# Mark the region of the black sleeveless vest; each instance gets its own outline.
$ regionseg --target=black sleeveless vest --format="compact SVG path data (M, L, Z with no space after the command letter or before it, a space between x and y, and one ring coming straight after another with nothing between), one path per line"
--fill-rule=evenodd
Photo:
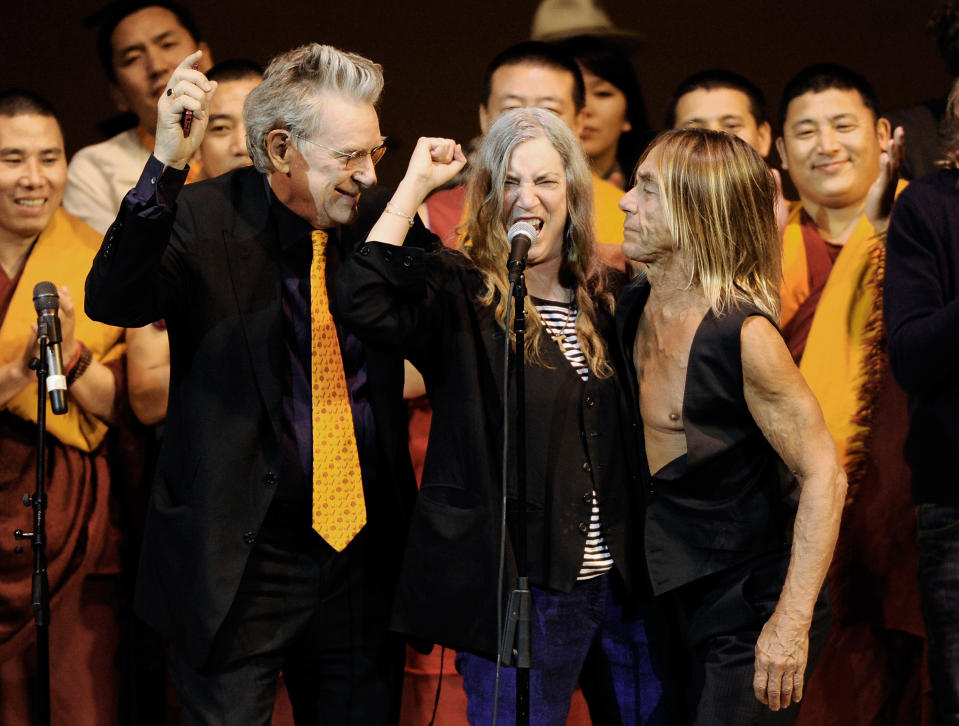
M653 592L660 594L771 551L789 549L795 505L790 495L796 483L754 421L745 402L740 347L741 326L748 316L764 314L752 306L742 305L718 317L709 310L695 333L690 352L682 412L687 441L687 454L671 462L653 476L645 467L645 551ZM625 290L617 308L617 326L624 356L632 369L632 351L639 320L650 291L645 280L637 280ZM635 369L632 370L632 400L637 402ZM643 439L640 435L639 446L645 460Z

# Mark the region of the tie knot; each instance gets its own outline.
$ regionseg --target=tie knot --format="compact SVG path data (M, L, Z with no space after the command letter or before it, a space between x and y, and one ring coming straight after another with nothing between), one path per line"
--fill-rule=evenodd
M324 230L314 230L311 235L312 242L314 253L323 254L329 238L328 233Z

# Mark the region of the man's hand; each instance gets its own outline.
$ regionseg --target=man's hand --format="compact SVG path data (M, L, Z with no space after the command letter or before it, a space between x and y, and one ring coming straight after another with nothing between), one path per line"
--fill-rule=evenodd
M75 337L75 326L76 316L75 305L71 294L66 286L61 286L58 291L60 304L61 340L61 353L65 365L73 359L78 344Z
M410 182L418 195L424 198L433 190L453 178L466 165L466 158L462 150L461 145L450 139L421 137L414 148L404 180Z
M808 635L809 623L798 621L788 615L783 615L777 610L765 625L756 643L755 673L753 685L756 698L772 710L777 711L801 700L803 695L804 677L808 657L809 641Z
M904 160L905 148L905 134L902 127L897 127L887 145L887 149L880 154L880 175L868 191L865 211L867 218L873 225L878 233L884 232L888 225L888 221L893 205L900 172Z
M158 118L154 156L165 165L181 169L185 167L202 141L209 118L209 107L218 83L209 81L204 74L192 68L202 57L202 51L197 51L185 58L173 72L158 102ZM190 135L185 137L180 121L186 110L192 111L194 115Z

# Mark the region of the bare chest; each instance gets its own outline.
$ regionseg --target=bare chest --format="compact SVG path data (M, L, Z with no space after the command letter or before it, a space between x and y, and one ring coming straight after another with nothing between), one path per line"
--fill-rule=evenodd
M633 349L633 360L637 374L640 413L647 431L680 432L684 430L682 415L689 363L693 340L702 318L701 314L693 313L676 319L664 319L658 316L644 316L639 326Z

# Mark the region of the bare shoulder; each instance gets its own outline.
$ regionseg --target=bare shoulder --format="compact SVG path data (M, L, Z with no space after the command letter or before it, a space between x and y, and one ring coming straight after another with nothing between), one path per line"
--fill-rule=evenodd
M787 390L801 384L803 380L779 331L768 319L760 315L754 315L747 318L743 323L740 335L740 341L744 383L747 387L769 392Z

